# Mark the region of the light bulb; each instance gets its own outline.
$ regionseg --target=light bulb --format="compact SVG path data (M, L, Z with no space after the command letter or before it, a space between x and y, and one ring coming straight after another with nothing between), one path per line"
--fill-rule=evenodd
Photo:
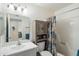
M17 11L21 12L21 6L20 8L19 6Z
M27 9L25 8L23 11L24 15L25 14L27 13Z
M14 10L14 7L11 3L9 6L9 9Z

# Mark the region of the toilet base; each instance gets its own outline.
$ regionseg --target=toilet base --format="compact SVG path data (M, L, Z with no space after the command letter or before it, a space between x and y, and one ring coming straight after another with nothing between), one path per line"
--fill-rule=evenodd
M48 51L44 51L40 52L40 55L43 56L54 56Z

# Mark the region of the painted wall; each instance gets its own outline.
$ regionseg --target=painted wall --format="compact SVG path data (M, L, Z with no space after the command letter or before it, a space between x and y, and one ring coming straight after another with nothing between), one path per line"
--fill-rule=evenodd
M15 11L14 11L12 7L8 8L7 8L6 4L0 4L0 12L1 12L5 14L5 19L6 17L6 15L9 14L13 14L23 16L27 18L29 21L30 19L30 27L32 25L32 21L35 20L41 20L46 21L47 18L53 15L53 12L49 9L44 9L44 8L32 5L29 5L24 13L20 12L19 10ZM26 19L25 21L25 18L21 18L23 19L23 20L22 24L25 28L27 24L28 23ZM25 31L22 26L21 28L20 26L19 31ZM31 35L32 33L32 26L30 29L30 33ZM4 42L5 40L5 35L3 35L4 40L1 40ZM32 39L32 35L30 37L30 39ZM6 27L5 26L5 28L6 28ZM27 31L28 31L28 30L27 29ZM24 36L23 37L24 39ZM4 44L4 43L3 43L3 44Z
M35 19L40 20L46 20L48 17L53 16L53 11L50 9L44 8L39 6L33 5L27 5L27 7L24 12L21 12L19 9L15 11L14 9L13 11L13 6L12 6L9 8L8 9L6 5L8 4L1 4L2 10L3 8L2 13L4 10L4 14L5 13L17 14L22 15L28 17L33 20L37 20ZM5 12L5 10L6 10L6 11Z

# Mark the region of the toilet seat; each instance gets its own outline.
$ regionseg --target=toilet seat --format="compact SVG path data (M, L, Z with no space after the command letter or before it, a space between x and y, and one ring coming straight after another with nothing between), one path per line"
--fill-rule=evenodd
M42 55L40 56L54 56L48 51L43 51L39 53Z

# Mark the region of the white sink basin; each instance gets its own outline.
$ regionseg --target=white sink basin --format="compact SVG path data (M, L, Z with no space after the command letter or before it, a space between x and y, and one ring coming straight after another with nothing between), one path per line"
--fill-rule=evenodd
M20 49L26 46L27 45L20 44L22 45L13 45L9 47L12 49Z
M13 49L18 49L22 48L26 46L28 42L31 42L27 40L23 40L19 42L22 44L20 45L19 46L17 41L16 43L10 45L9 43L9 46L6 47ZM12 42L11 41L11 43L12 43Z

